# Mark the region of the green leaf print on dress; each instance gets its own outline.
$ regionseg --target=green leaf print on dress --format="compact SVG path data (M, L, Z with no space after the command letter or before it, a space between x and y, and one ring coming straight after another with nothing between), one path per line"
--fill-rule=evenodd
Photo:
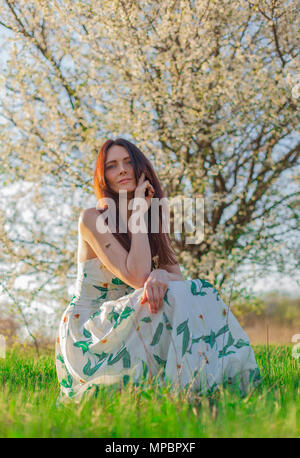
M226 325L221 328L216 334L216 338L221 335L227 332L228 330L229 332L229 327L227 323Z
M163 317L166 325L166 329L168 330L172 330L173 329L170 323L170 321L166 314L165 313L164 311L163 313Z
M158 355L154 354L153 355L154 359L155 358L159 365L163 366L165 368L167 362L166 360L162 360Z
M209 335L202 336L202 339L204 342L209 344L212 349L216 342L216 335L214 331L212 329L211 332Z
M192 354L192 348L194 343L198 343L202 338L202 336L201 336L197 338L192 338L191 342L191 346L190 346L189 350L186 351L191 354Z
M110 355L107 361L107 365L112 365L116 363L121 359L123 358L123 367L126 368L130 368L131 363L130 358L130 356L126 348L127 347L123 347L116 355L113 359L113 353L111 354Z
M100 315L102 311L100 308L99 310L93 313L90 317L92 319Z
M216 288L214 288L213 291L213 293L217 294L216 295L217 301L221 300L220 299L220 296Z
M108 319L112 324L113 320L116 324L117 322L119 317L119 313L114 310L115 307L113 307L112 311L108 313Z
M213 285L204 279L200 279L201 283L202 283L202 287L205 288L213 288Z
M134 309L128 306L127 305L123 311L122 311L120 315L120 319L119 323L120 325L120 322L124 319L128 318L130 314L134 311Z
M77 341L72 345L74 346L82 349L83 354L84 354L89 350L89 346L91 345L93 341L91 340L87 341ZM90 339L92 336L92 335L84 326L83 329L83 334L86 338Z
M182 356L184 356L184 355L187 350L187 349L189 342L190 334L188 324L188 319L177 326L177 335L183 333L182 348Z
M218 357L219 358L221 358L230 354L235 353L235 351L228 351L227 353L227 349L234 343L234 340L230 331L229 330L228 340L222 351L219 352Z
M149 344L152 346L156 345L158 343L162 333L163 329L163 324L161 321L158 325L154 335L151 343Z
M73 346L81 348L84 355L89 349L89 347L92 343L92 341L78 341L74 343Z
M60 382L61 385L66 388L71 388L73 384L73 379L68 370L65 364L65 362L63 356L59 353L56 358L56 359L62 363L63 369L66 375L66 378L62 379Z
M83 333L86 338L90 338L91 337L91 333L87 330L84 328L83 329Z
M237 348L240 348L244 346L250 346L250 343L246 341L242 340L244 339L239 339L235 345L233 345Z
M74 299L76 299L76 295L74 295L71 300L69 304L69 306L75 306L76 304L76 302L74 302Z
M123 367L126 368L130 368L131 364L130 355L128 351L126 349L126 352L123 357Z
M166 301L167 304L171 307L171 306L168 300L167 294L169 290L169 288L167 288L165 295L163 299L165 301Z
M256 369L250 369L249 374L249 383L254 383L260 380L262 380L262 377L258 367L254 368Z
M113 309L108 315L108 319L112 324L113 320L114 322L113 328L116 328L122 321L123 320L129 317L130 315L134 310L134 309L128 306L126 306L122 312L120 314Z
M129 382L130 378L129 375L124 375L123 378L123 384L125 388Z
M149 317L145 317L139 321L143 322L147 322L146 323L152 322L151 318Z
M63 365L64 363L64 359L62 355L60 354L57 355L57 360L59 360Z
M107 355L108 357L108 353L102 352L101 354L93 353L99 358L98 362L102 361Z
M105 361L105 357L102 362L100 362L96 363L94 367L91 367L91 361L89 358L87 363L83 368L83 373L88 376L92 376L103 364Z
M106 287L101 286L93 285L93 287L102 292L104 293L102 295L97 297L97 298L91 300L92 305L93 304L97 304L99 301L100 300L105 299L107 298L108 288Z
M210 345L210 346L212 349L216 342L216 338L223 334L224 334L229 330L229 326L227 324L224 326L216 333L212 330L210 331L212 332L208 335L204 335L200 337L197 339L193 339L193 341L197 342L201 339L206 343Z
M191 280L191 284L190 289L191 293L196 296L199 295L204 296L208 294L204 291L201 290L204 288L211 288L213 287L210 283L203 279L197 279L195 280ZM201 285L200 288L200 290L199 287L199 281ZM197 290L199 289L199 291Z
M72 386L73 380L70 374L67 375L67 381L66 379L62 379L61 381L61 385L65 387L66 388L71 388Z
M142 361L142 378L145 379L146 379L148 372L148 367L147 363L143 360Z
M200 342L200 340L202 340L206 343L210 345L210 349L211 347L212 349L216 342L217 337L221 336L221 335L226 333L229 329L228 323L220 329L216 334L212 329L210 333L210 334L194 338L192 338L192 342L190 347L188 351L188 353L192 354L192 348L194 344Z
M125 283L121 280L118 278L116 277L111 280L113 284L118 285L126 285L126 283Z

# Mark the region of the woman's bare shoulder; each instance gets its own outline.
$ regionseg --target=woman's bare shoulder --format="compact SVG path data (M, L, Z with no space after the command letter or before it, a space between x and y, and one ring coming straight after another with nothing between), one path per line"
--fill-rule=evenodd
M86 229L93 229L95 226L95 222L100 213L99 212L95 207L90 207L92 208L83 209L81 210L79 218L79 225L81 233L84 234Z
M90 207L92 208L83 209L81 210L79 218L83 220L87 220L96 216L99 215L99 211L94 207Z

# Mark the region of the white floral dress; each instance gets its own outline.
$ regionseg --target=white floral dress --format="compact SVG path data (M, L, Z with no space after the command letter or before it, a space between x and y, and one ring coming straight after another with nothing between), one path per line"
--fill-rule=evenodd
M140 304L144 288L135 290L114 276L101 262L97 257L83 262L78 262L78 272L75 294L63 314L59 325L55 353L57 374L60 386L59 404L67 400L79 402L84 394L89 396L101 385L126 385L129 380L138 385L155 375L164 384L169 382L174 389L188 388L190 392L196 392L203 395L214 392L220 384L235 382L242 395L246 394L251 386L256 387L262 380L248 337L233 314L225 304L217 290L207 281L199 278L185 281L169 281L162 308L155 314L150 312L148 303Z

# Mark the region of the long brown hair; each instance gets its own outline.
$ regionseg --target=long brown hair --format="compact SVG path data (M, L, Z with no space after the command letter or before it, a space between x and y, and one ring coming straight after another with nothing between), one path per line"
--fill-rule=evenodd
M109 139L103 144L98 153L93 181L93 187L97 200L103 198L108 197L114 199L117 211L116 226L116 232L112 232L115 237L129 253L131 242L128 232L119 233L119 197L118 193L111 189L105 178L105 164L109 148L115 145L124 147L127 151L130 157L134 170L136 182L137 184L142 172L145 172L145 180L149 180L155 191L153 196L160 199L166 197L164 192L161 187L159 180L150 162L136 145L125 139L121 138L114 140ZM152 268L158 268L165 265L172 264L177 264L176 256L172 248L170 238L168 232L162 232L162 209L160 205L159 210L159 233L153 233L151 231L151 205L148 210L148 235L151 252L152 262ZM106 207L99 211L101 212L105 211Z

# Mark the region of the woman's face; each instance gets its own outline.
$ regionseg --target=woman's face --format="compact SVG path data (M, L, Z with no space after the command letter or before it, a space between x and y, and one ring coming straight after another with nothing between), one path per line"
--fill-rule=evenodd
M136 187L136 183L133 165L130 158L128 151L124 147L117 145L113 145L108 151L106 160L105 165L105 175L107 182L110 186L115 192L119 192L119 190L127 190L127 192L131 192L135 191ZM129 181L120 182L125 179Z

